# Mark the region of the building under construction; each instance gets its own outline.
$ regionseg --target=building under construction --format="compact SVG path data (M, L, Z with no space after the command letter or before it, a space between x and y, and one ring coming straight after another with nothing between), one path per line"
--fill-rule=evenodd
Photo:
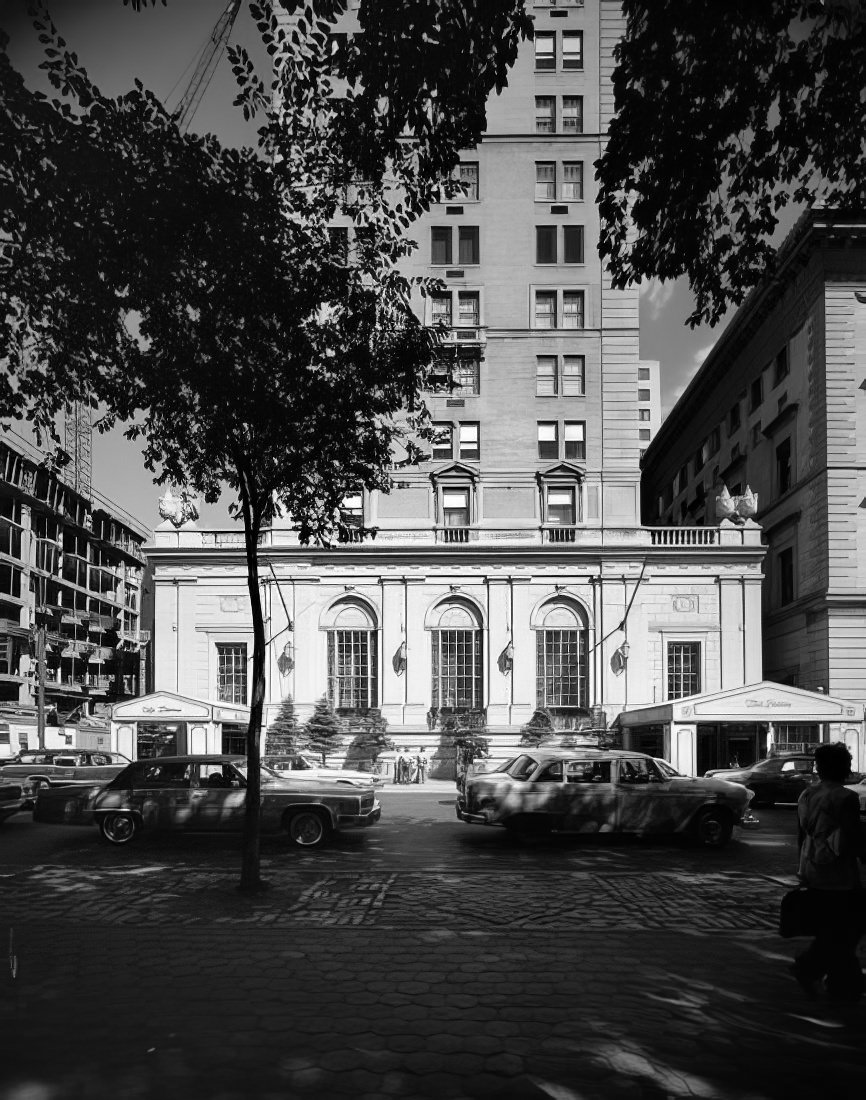
M65 470L53 470L45 455L13 431L0 435L0 708L16 727L32 725L34 733L26 738L32 748L45 728L68 727L103 716L109 704L137 694L145 687L143 680L149 632L141 629L141 605L145 559L141 548L147 533L134 519L91 489L88 455L80 449ZM9 722L0 722L0 757L21 744L9 745ZM40 693L44 724L39 729Z

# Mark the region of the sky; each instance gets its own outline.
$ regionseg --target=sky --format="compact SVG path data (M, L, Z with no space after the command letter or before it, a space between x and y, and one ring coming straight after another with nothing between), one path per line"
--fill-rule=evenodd
M136 13L120 0L44 0L56 26L102 92L115 96L128 90L137 76L172 108L191 77L195 61L228 0L170 0ZM642 286L640 304L640 350L641 358L660 361L663 414L670 409L723 330L725 323L691 329L684 324L692 308L692 295L683 279L662 284L654 280ZM156 504L164 490L154 485L151 474L144 469L139 445L126 440L120 427L104 435L93 435L93 483L102 495L116 502L150 530L160 522ZM225 144L253 142L254 129L231 104L237 90L227 61L223 58L193 120L193 129L216 132ZM0 0L0 27L9 34L11 60L32 86L50 90L38 69L41 58L39 42L26 14L27 0ZM257 31L244 2L230 41L243 43L254 56L263 54ZM201 505L202 526L232 526L225 500L214 506Z

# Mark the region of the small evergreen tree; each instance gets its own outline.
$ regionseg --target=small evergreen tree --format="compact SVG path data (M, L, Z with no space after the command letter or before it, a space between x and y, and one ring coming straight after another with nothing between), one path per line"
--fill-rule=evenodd
M320 755L324 767L328 754L336 750L341 745L343 734L341 723L327 696L323 696L316 702L314 711L305 725L304 730L310 750Z
M554 736L554 730L552 721L548 712L541 708L537 708L528 722L521 729L520 746L537 747L551 740Z
M297 752L306 744L303 732L298 725L292 695L286 695L275 718L269 725L266 732L265 754L272 756L284 755Z
M382 752L396 749L396 745L388 733L388 724L379 709L375 708L352 717L352 724L359 728L349 749L349 757L357 762L370 760L374 764Z

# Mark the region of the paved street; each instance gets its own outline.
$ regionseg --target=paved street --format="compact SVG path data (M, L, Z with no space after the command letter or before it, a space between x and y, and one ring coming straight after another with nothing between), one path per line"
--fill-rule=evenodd
M277 839L263 844L263 869L272 889L259 899L238 896L236 841L202 837L149 839L129 850L109 849L89 830L34 825L27 814L9 820L0 834L1 1013L3 1100L53 1100L101 1096L242 1098L247 1097L551 1097L560 1100L618 1097L789 1097L815 1095L817 1074L831 1065L835 1096L860 1096L866 1063L866 1009L807 1001L785 969L796 947L774 935L777 905L794 867L794 813L789 806L761 812L762 829L739 837L723 852L701 851L677 843L598 839L516 842L502 831L464 826L453 815L453 787L443 784L421 789L384 791L381 825L363 834L346 833L321 852L291 852Z

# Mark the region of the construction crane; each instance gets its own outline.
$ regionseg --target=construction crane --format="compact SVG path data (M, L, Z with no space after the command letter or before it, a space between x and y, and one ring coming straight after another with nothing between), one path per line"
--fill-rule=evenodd
M195 71L174 112L178 119L179 128L183 131L187 130L206 90L212 78L217 65L224 52L241 5L242 0L230 0L214 27L197 60Z

